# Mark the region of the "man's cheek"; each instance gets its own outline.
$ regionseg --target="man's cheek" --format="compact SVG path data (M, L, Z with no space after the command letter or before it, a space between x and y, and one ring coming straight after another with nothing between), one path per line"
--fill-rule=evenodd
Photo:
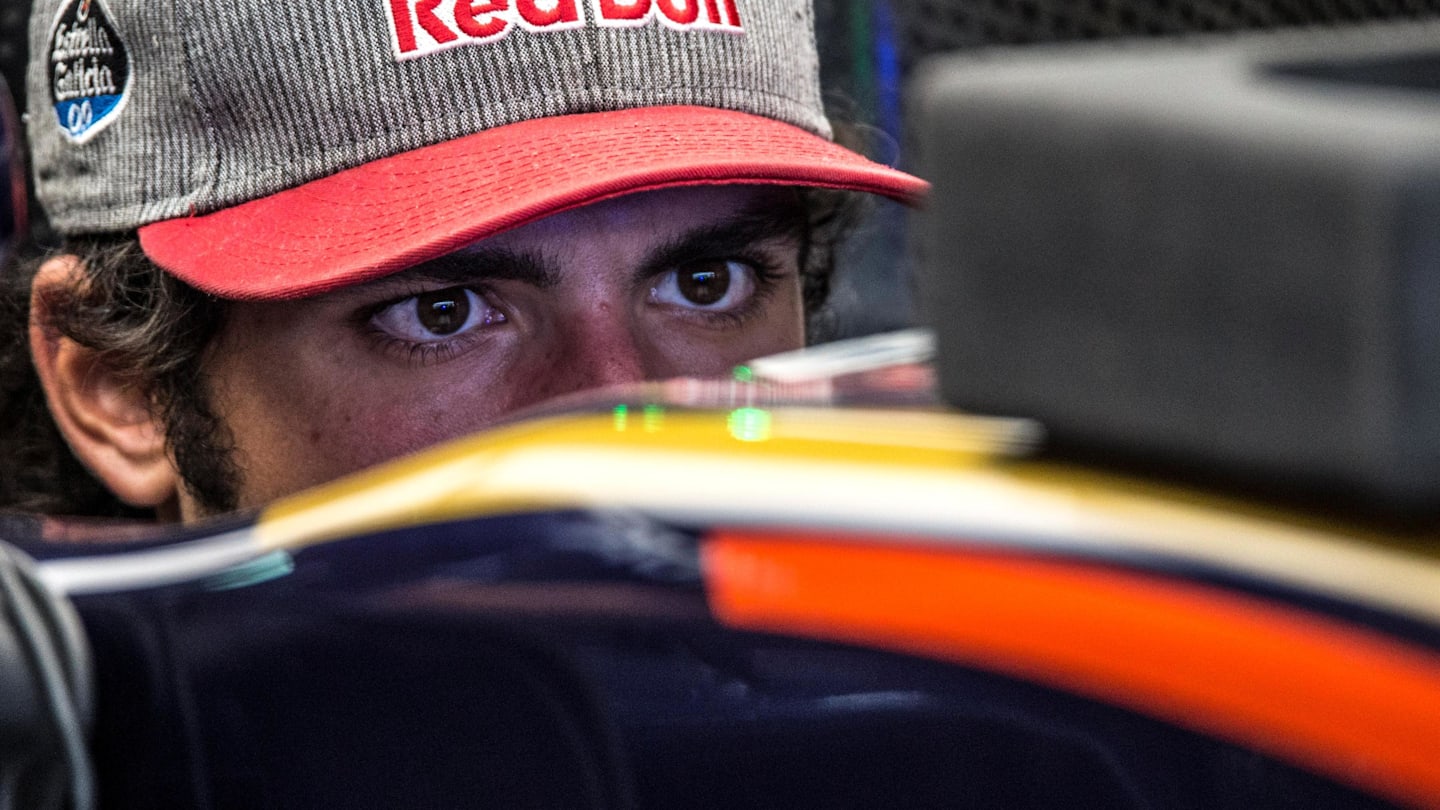
M346 447L345 454L354 468L370 466L481 430L504 414L495 399L468 389L464 391L436 392L427 395L364 403L355 408L348 408L340 426L345 429L333 441Z

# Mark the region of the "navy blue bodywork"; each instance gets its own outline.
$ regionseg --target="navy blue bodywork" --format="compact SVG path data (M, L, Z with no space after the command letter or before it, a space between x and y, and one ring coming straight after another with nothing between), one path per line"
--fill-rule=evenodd
M507 808L1372 807L1385 803L1262 755L1122 709L1000 675L881 651L726 629L710 615L698 566L701 533L629 514L566 512L474 520L384 533L279 554L195 583L74 598L93 646L99 706L93 739L102 808L299 808L488 807Z

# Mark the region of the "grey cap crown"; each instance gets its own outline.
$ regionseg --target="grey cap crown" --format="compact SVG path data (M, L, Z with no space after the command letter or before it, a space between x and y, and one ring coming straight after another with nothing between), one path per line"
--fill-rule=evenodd
M30 31L28 126L37 193L58 231L71 234L130 230L148 223L225 208L389 155L527 119L653 105L700 105L756 113L829 137L820 96L810 0L736 0L745 33L679 29L653 21L640 27L603 28L594 21L597 0L580 0L589 19L585 27L539 32L517 28L496 42L458 46L412 58L397 58L388 0L229 0L217 3L170 0L99 0L128 52L130 73L124 106L105 127L78 144L59 126L49 86L48 47L57 15L74 0L36 0Z

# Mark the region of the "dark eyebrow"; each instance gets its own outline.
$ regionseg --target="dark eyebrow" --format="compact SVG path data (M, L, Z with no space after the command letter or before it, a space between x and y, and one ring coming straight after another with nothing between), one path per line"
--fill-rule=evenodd
M746 254L759 244L775 241L794 241L798 249L803 243L807 230L806 212L796 195L780 192L763 196L723 220L702 225L680 234L655 248L637 268L634 275L636 283L642 283L664 269L704 259L726 258ZM562 276L556 264L539 251L520 251L484 246L482 242L415 265L404 271L403 278L448 286L463 286L489 280L517 281L542 289L554 288Z
M473 246L416 265L404 271L407 277L435 283L460 286L484 280L509 280L522 282L541 289L551 288L558 284L559 276L552 264L542 254L531 252L519 252L501 248Z
M798 251L803 246L808 228L806 212L796 195L767 194L724 220L700 226L680 234L656 248L636 270L635 279L637 283L647 280L660 271L699 260L743 256L762 243L792 241Z

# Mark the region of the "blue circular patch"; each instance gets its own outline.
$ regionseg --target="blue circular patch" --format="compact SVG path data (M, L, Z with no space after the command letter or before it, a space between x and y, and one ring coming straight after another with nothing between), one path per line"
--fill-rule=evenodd
M50 36L48 65L50 94L59 125L74 142L81 143L92 137L118 115L125 101L130 77L130 63L128 53L102 0L72 0L60 10Z

